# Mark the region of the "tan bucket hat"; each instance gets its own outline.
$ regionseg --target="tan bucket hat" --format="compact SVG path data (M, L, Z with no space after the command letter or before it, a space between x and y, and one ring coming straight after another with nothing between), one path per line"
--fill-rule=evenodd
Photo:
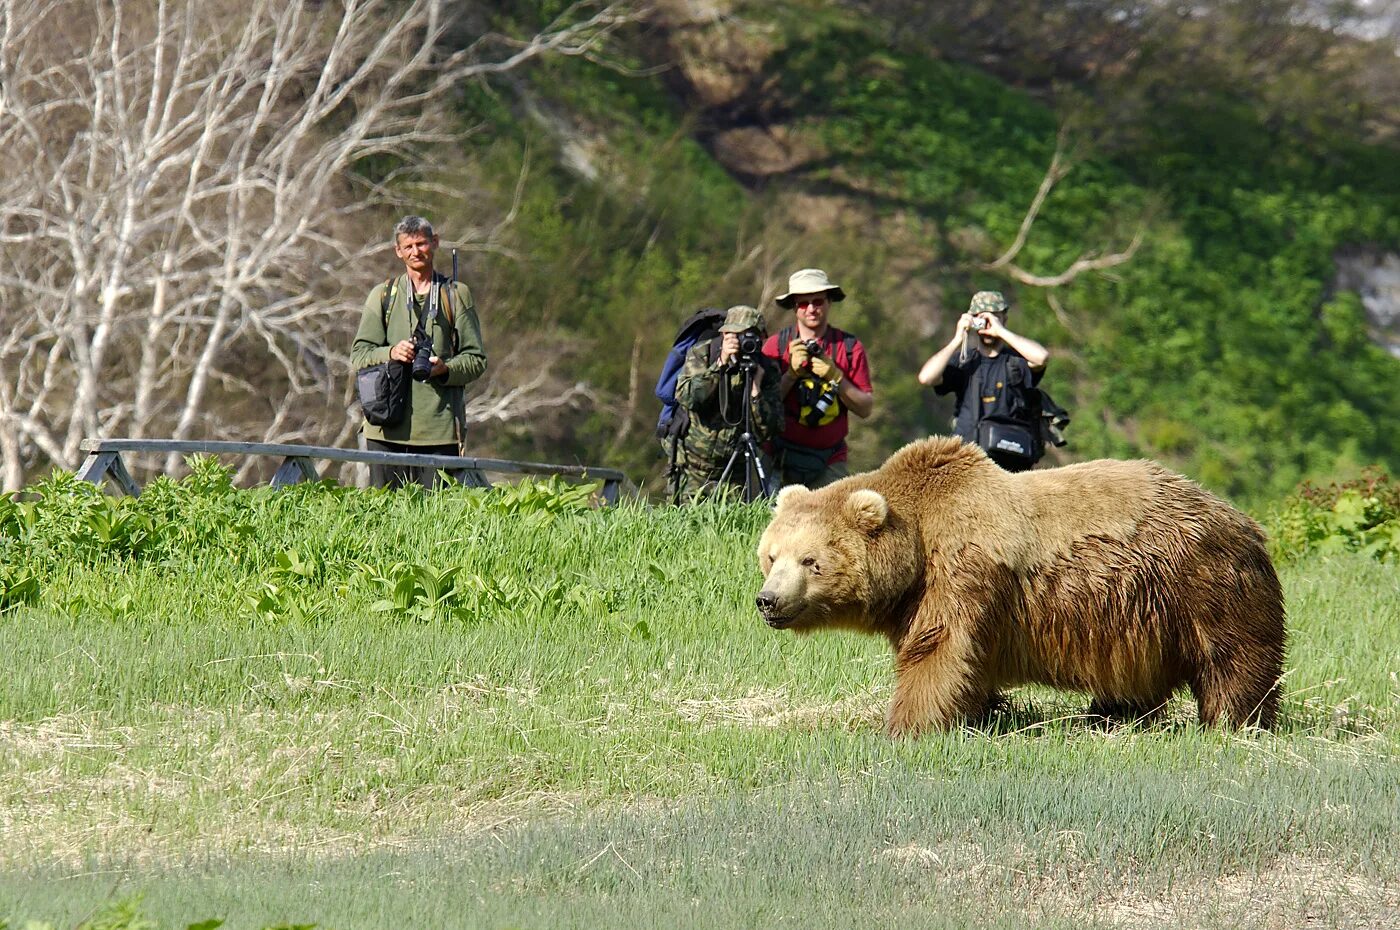
M800 269L789 277L788 292L777 297L775 301L779 306L789 310L793 308L795 295L826 292L833 303L844 300L845 295L843 290L831 281L824 270L814 268Z

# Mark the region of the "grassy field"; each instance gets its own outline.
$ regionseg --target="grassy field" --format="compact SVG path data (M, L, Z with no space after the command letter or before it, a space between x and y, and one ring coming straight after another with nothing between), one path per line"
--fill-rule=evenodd
M117 901L102 927L181 926L217 917L238 928L311 923L331 927L964 927L1400 927L1400 568L1351 554L1283 566L1292 635L1282 722L1276 735L1201 732L1184 698L1162 728L1100 730L1080 719L1080 697L1023 689L989 727L891 744L879 732L893 672L883 642L842 634L797 638L767 630L751 606L759 580L751 549L768 515L762 507L586 509L582 496L529 487L505 494L453 489L431 497L301 488L283 492L233 492L208 468L183 485L153 488L136 503L116 505L57 482L25 513L0 514L0 653L10 657L0 694L0 919L68 926Z

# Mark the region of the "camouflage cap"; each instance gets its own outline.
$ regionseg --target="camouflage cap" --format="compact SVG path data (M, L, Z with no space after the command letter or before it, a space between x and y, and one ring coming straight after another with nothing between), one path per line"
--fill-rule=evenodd
M1004 297L999 291L978 291L972 298L968 312L974 315L985 313L1007 313L1008 305Z
M725 333L740 333L748 330L764 328L764 322L761 314L755 307L744 305L736 305L727 310L725 319L718 332Z

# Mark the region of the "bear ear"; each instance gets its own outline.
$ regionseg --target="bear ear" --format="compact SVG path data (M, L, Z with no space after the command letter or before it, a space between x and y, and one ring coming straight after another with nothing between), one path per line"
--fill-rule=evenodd
M775 504L775 511L782 510L784 506L795 503L812 492L805 485L785 485L778 493Z
M869 489L861 489L851 493L845 504L846 513L860 530L867 533L873 533L884 525L888 517L888 505L886 500L879 492Z

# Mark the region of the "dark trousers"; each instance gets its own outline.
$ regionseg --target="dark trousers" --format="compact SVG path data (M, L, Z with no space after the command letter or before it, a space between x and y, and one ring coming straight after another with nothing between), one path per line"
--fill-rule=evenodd
M435 489L441 483L437 468L408 465L370 463L370 483L372 487L389 488L399 488L411 483L417 483L428 489ZM460 454L456 443L434 445L414 445L376 440L366 438L366 447L368 451L453 456Z

